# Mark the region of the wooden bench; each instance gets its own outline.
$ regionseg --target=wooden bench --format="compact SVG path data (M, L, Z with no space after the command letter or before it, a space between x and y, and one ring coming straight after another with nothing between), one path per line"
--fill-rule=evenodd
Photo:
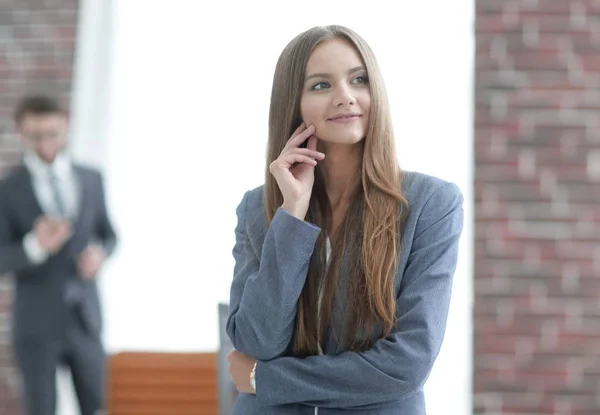
M217 353L149 353L123 352L110 357L108 367L108 415L218 415L217 375Z

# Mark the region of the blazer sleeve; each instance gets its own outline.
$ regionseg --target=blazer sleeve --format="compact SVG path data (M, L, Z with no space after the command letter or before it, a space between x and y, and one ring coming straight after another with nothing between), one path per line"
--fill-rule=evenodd
M106 255L109 256L114 252L117 244L117 236L109 217L106 202L104 182L101 174L97 171L97 175L99 198L99 203L98 210L99 214L98 221L98 232Z
M24 248L23 240L16 237L10 223L9 209L7 205L8 199L8 191L6 182L0 180L0 276L10 272L18 271L35 265L29 261Z
M306 279L310 260L321 228L296 218L280 207L276 212L267 230L259 259L252 246L248 232L247 207L251 193L247 191L236 210L238 221L235 229L236 241L232 252L235 260L234 274L230 290L229 315L226 324L226 331L234 347L241 352L261 360L270 360L283 354L290 343L293 334L298 300Z
M459 240L463 224L462 194L454 184L448 183L435 191L426 203L418 220L408 262L403 277L397 304L397 320L394 331L385 338L378 340L372 349L361 353L347 352L337 355L312 356L307 358L283 357L267 362L259 361L256 368L256 380L257 400L264 405L302 403L320 407L345 408L379 405L403 399L422 389L440 349L444 335L451 294L452 282L457 260Z

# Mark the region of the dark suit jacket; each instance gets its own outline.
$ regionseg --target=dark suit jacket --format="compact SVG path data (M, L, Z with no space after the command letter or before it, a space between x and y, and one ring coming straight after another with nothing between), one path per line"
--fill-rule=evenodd
M74 169L79 178L81 191L79 213L74 225L74 234L61 250L39 265L30 263L23 248L23 238L33 227L36 220L43 212L35 195L30 174L25 165L16 168L0 182L0 275L12 273L15 279L15 294L13 304L13 337L16 341L31 337L55 337L60 335L68 309L64 297L66 284L70 279L81 285L82 300L78 307L84 324L92 334L99 335L102 325L100 305L95 281L83 281L77 274L76 262L79 255L91 241L101 241L108 255L114 250L116 243L116 236L107 215L102 177L98 171L75 164Z

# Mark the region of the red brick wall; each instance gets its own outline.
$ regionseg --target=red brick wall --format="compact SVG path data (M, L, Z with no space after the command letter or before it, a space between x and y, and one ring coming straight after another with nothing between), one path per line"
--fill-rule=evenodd
M476 223L474 341L474 413L479 414L600 414L600 18L600 0L476 0L475 166Z
M76 34L76 27L79 5L78 0L4 0L0 4L0 177L4 174L7 168L20 160L19 149L12 122L12 112L17 101L23 94L35 92L45 92L59 97L68 105L71 92L73 62ZM14 415L21 414L19 400L19 386L12 359L9 328L12 285L9 278L0 278L0 415Z

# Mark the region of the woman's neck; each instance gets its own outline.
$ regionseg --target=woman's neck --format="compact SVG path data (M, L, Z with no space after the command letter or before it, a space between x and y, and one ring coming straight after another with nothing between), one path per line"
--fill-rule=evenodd
M361 176L361 172L363 152L363 144L359 143L355 145L336 144L322 143L325 144L323 150L326 155L325 159L320 163L326 192L333 212L348 204L353 195Z

